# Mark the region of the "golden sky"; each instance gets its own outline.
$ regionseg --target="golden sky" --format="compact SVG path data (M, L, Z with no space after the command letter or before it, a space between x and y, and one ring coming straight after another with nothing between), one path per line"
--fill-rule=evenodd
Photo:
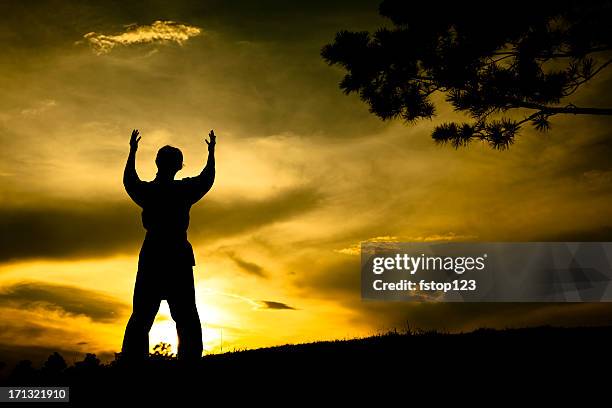
M459 117L442 103L439 118L407 126L399 122L380 122L356 96L346 97L336 86L344 73L323 63L318 51L341 29L372 29L384 23L377 14L377 2L311 2L302 7L289 2L268 2L257 7L246 1L226 6L220 1L87 2L42 1L32 5L10 2L0 5L0 87L0 353L13 350L59 349L68 352L95 352L105 356L119 349L129 312L139 246L144 235L139 210L123 190L122 179L131 129L139 128L142 136L136 164L141 178L148 181L155 176L154 155L167 143L182 148L186 165L177 177L194 176L207 160L204 138L212 128L218 136L216 183L206 197L193 208L189 236L196 254L196 287L206 351L219 352L223 333L223 350L367 335L405 325L455 331L487 326L501 327L546 324L612 324L612 308L604 304L553 305L487 304L421 304L364 302L360 300L358 242L383 237L405 241L442 240L502 241L609 240L612 236L612 143L609 117L555 117L551 133L523 132L509 151L499 152L477 144L459 151L434 145L429 135L435 123ZM609 72L584 87L574 102L597 106L611 105ZM174 326L164 301L151 334L151 345L163 340L176 345Z

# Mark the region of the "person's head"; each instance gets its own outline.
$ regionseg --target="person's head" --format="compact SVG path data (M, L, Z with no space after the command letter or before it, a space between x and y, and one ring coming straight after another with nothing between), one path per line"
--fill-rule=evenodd
M159 150L155 161L159 172L166 174L175 174L182 169L183 165L183 156L181 151L177 148L172 146L166 145Z

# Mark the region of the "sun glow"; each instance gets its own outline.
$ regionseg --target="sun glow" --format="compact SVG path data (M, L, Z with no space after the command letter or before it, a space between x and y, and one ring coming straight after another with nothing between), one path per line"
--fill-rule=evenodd
M227 330L223 333L223 329L222 322L224 321L223 317L227 314L220 309L212 305L198 301L197 305L202 327L204 354L222 352L222 343L224 334L227 338L229 334ZM149 335L150 352L153 353L155 345L161 343L165 343L171 345L171 353L177 354L178 346L178 339L176 329L176 325L171 316L170 310L166 301L162 301L158 314Z

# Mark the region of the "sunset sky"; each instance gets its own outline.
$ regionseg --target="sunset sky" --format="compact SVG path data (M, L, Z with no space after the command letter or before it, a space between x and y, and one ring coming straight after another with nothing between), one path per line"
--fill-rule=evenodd
M400 122L380 122L356 96L344 96L337 86L344 72L326 65L318 53L339 29L372 30L386 23L377 13L378 1L312 1L299 6L293 2L152 1L58 2L0 2L0 200L0 362L6 353L53 349L76 353L95 352L107 358L119 349L130 310L139 247L144 236L139 210L123 190L122 177L131 129L139 128L142 136L136 164L141 178L150 181L155 175L154 156L160 147L168 143L183 150L186 165L177 178L198 174L206 161L205 137L212 128L217 135L217 179L210 193L192 209L189 236L196 255L196 289L206 352L220 352L222 334L224 350L360 336L407 326L458 331L484 327L612 324L612 304L428 304L361 302L359 287L359 242L381 238L405 241L547 241L612 240L612 120L605 117L554 117L549 134L524 130L510 150L499 152L479 143L461 151L434 145L429 134L436 123L461 117L440 101L438 118L408 126ZM583 87L572 102L601 107L612 106L610 70ZM174 326L165 301L151 333L151 345L164 340L176 346Z

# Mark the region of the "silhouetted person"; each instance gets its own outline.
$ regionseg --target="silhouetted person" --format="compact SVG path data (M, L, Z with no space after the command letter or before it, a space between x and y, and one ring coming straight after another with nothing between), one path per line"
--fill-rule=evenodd
M139 180L135 166L136 153L140 139L138 130L133 130L130 141L130 151L124 172L123 183L128 194L142 209L142 220L146 233L140 253L133 299L133 311L126 328L121 355L127 360L142 360L148 355L149 347L148 335L162 299L166 299L176 326L179 340L178 358L184 360L195 360L200 358L202 353L202 336L201 325L196 307L193 271L195 260L192 248L187 238L190 208L211 189L215 176L215 163L214 154L216 137L212 129L209 135L207 164L198 176L174 181L175 174L183 167L183 157L180 150L171 146L164 146L158 152L156 159L158 171L154 180L147 182Z

